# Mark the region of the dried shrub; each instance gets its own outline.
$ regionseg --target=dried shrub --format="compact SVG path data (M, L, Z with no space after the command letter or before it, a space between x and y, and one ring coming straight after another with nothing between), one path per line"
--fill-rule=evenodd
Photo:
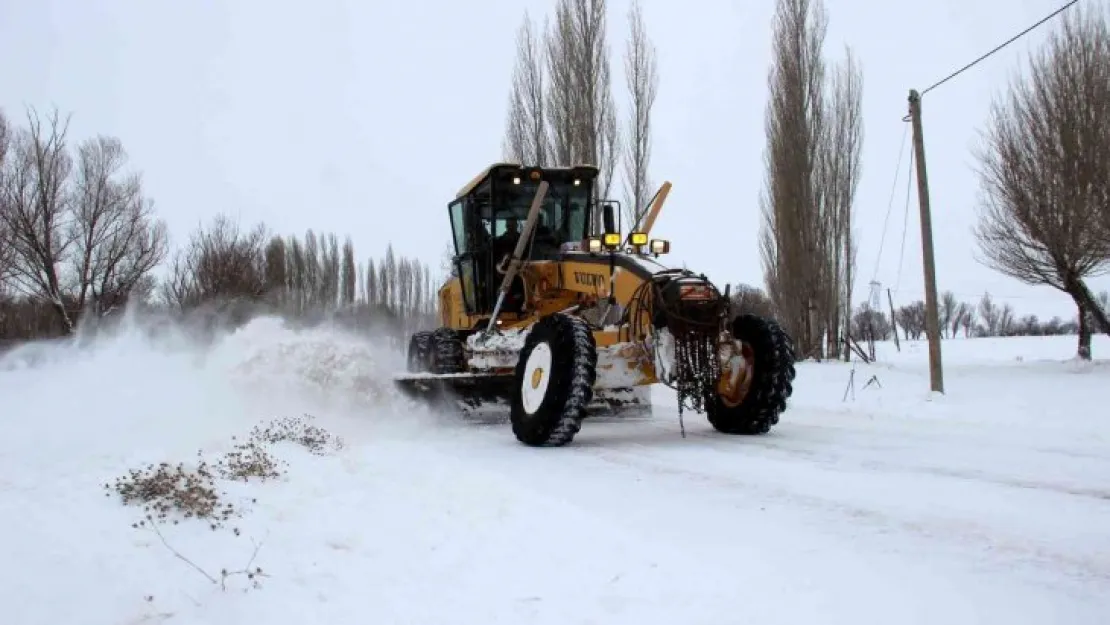
M127 474L116 479L114 485L104 484L105 489L114 489L125 505L142 505L146 521L163 523L170 520L171 515L179 514L186 518L194 518L210 521L214 527L219 527L238 512L232 504L221 502L221 497L224 493L216 488L212 467L202 460L196 468L186 468L182 462L173 467L170 463L151 464L143 469L132 469ZM132 526L141 527L145 523L140 521Z
M251 478L256 478L260 480L274 479L286 474L286 463L276 458L264 447L264 443L252 436L245 442L236 444L232 450L226 453L215 462L220 475L226 479L246 482Z
M224 453L211 463L204 459L202 450L197 452L198 461L195 467L189 468L182 463L175 465L165 462L149 465L143 469L132 469L125 475L117 478L114 484L104 484L105 491L115 489L124 505L141 505L146 519L132 525L137 528L152 523L179 522L177 516L208 521L214 530L242 512L231 503L221 500L227 493L217 488L216 478L246 482L253 478L264 481L287 475L286 463L273 456L269 447L284 441L299 445L314 455L323 455L343 448L343 441L323 428L310 424L311 415L276 419L253 428L244 442L237 442L231 451Z
M314 417L306 414L300 417L286 417L273 420L265 427L256 426L251 433L251 439L260 441L270 444L275 444L285 441L300 445L315 455L326 455L327 453L341 450L344 446L343 440L324 429L309 423Z

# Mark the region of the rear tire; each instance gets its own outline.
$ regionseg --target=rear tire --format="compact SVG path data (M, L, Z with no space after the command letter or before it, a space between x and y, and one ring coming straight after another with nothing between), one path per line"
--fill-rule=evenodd
M711 425L722 433L740 435L752 435L765 434L779 422L779 416L786 408L787 402L793 391L792 383L796 375L793 342L779 324L772 320L745 313L736 318L732 325L733 337L750 345L754 352L753 378L751 387L747 395L739 405L732 407L725 404L715 392L707 403L707 417Z
M463 334L449 328L440 328L433 331L416 332L410 339L407 366L410 372L419 373L429 373L435 375L460 373L466 370L466 358L463 346ZM411 390L404 391L411 397L418 397L429 405L438 407L449 408L455 397L450 380L431 378L412 382Z
M430 331L418 331L411 336L407 355L407 370L410 372L426 372L431 369L430 362L430 348L433 333Z
M466 362L462 334L450 328L439 328L432 332L429 343L430 363L430 368L433 373L443 374L463 373L466 368Z
M582 319L561 313L557 313L538 320L529 332L516 367L512 394L510 418L514 434L519 441L530 446L561 446L571 442L580 429L588 405L592 402L597 360L596 344L590 328Z

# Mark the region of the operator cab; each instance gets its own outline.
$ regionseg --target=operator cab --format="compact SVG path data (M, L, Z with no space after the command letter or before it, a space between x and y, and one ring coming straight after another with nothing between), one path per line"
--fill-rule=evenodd
M566 243L580 243L587 238L591 204L598 168L589 165L561 168L543 168L501 163L490 166L461 189L449 207L455 250L455 268L461 281L464 304L469 314L480 315L492 312L507 263L515 248L540 182L545 180L549 185L531 241L524 249L523 260L556 260ZM519 312L524 302L523 282L517 278L503 306L506 312Z

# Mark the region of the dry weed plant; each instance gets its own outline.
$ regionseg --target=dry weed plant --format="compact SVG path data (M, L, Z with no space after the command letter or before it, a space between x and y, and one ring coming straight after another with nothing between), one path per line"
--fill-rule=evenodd
M142 506L144 518L132 524L132 528L152 531L170 552L213 583L225 589L228 578L240 575L247 576L254 588L259 588L259 578L264 576L260 567L253 565L262 544L256 542L249 561L243 568L231 571L224 569L217 575L209 573L172 547L159 529L159 525L167 523L179 524L182 518L205 521L214 532L234 517L242 516L242 509L222 499L228 494L217 486L217 479L248 482L253 478L262 481L279 478L287 474L287 464L272 454L272 446L284 442L297 444L318 457L344 448L343 441L323 428L310 424L311 414L300 417L284 417L254 427L243 442L236 442L231 451L225 452L211 462L205 460L203 451L198 449L196 466L189 467L180 462L175 465L165 462L147 465L144 469L131 469L112 484L104 483L105 496L111 496L111 489L116 492L124 505ZM239 528L231 528L235 535L240 536Z
M273 420L264 428L257 426L251 431L251 439L273 444L285 441L300 445L315 455L323 455L343 449L344 443L342 439L335 436L323 428L307 423L314 418L308 415L296 418L285 417Z

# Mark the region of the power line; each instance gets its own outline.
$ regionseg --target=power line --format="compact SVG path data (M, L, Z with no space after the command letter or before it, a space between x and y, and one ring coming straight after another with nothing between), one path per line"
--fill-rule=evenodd
M936 88L1001 50L1021 37L1035 29L1072 6L1076 4L1079 0L1072 0L1053 12L983 55L939 81L925 89L921 92L921 96Z
M872 277L872 282L877 279L880 264L885 243L885 237L890 216L892 211L895 194L899 177L901 173L901 164L905 149L906 139L908 134L909 126L905 124L897 162L895 169L895 173L888 202L888 207L884 219L881 237Z
M903 229L899 259L898 270L895 283L895 292L900 285L900 281L904 258L906 239L908 228L908 218L910 203L913 178L912 172L914 167L915 155L911 150L907 171L906 192Z

